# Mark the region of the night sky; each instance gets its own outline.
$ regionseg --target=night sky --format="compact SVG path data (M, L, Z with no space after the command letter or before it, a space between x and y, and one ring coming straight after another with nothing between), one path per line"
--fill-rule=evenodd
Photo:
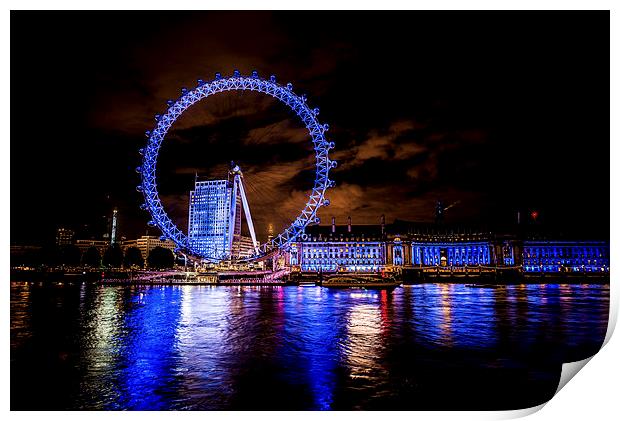
M83 236L100 235L101 224L116 206L119 210L121 235L131 239L146 232L149 215L139 209L143 197L134 189L140 180L134 169L141 163L137 150L147 142L143 131L154 128L154 114L165 112L165 100L179 97L180 87L195 87L197 79L211 80L217 71L229 76L235 68L248 75L255 68L261 76L276 75L280 83L292 82L295 93L306 93L310 107L320 107L320 121L331 125L327 137L337 145L330 158L340 161L332 176L338 186L327 194L333 204L318 213L326 224L333 215L342 224L350 214L354 223L378 223L381 213L389 220L433 221L436 200L457 204L446 213L447 222L505 224L516 220L516 212L539 211L539 221L587 236L609 238L609 12L67 12L11 12L11 243L36 243L51 240L56 226L74 227ZM188 194L197 173L205 178L221 176L232 159L242 165L259 237L264 238L269 222L278 229L297 216L314 178L311 143L300 122L284 105L258 93L234 92L211 97L189 109L175 125L160 152L158 179L162 199L172 218L186 230Z

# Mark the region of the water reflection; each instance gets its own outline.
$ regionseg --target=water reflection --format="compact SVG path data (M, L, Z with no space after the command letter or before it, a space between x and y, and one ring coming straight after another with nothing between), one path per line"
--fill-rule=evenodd
M176 363L175 359L170 357L171 352L175 354L176 332L181 313L181 287L172 287L164 289L150 287L133 290L127 300L123 339L117 368L119 372L118 379L121 399L110 402L109 409L119 409L124 408L141 410L148 409L162 409L168 406L163 391L177 388L174 370Z
M175 332L175 356L174 372L180 383L178 387L180 399L177 403L179 409L196 407L210 401L224 404L230 391L225 386L230 383L226 363L228 347L227 342L228 338L235 335L234 328L230 326L230 321L235 317L241 317L242 301L236 298L239 291L229 291L209 286L182 286L181 291L181 316ZM201 300L206 296L210 297L208 301Z
M343 348L346 362L350 367L350 376L354 379L362 379L366 380L370 378L370 374L376 366L375 361L380 355L382 349L381 338L381 319L380 311L377 305L369 304L357 304L352 307L348 315L347 322L347 339Z
M452 284L423 284L387 291L335 291L322 288L181 286L107 287L87 285L42 285L14 282L11 286L11 368L12 408L120 409L345 409L453 407L479 407L491 397L497 405L530 404L557 384L560 362L584 358L599 349L606 331L609 299L608 285L517 285L494 288L475 288ZM39 399L27 399L33 383ZM43 391L58 383L59 373L64 377L57 390ZM535 382L525 395L516 388L527 389L524 382ZM463 382L463 378L476 379L474 389Z
M80 388L81 392L77 402L86 407L93 403L97 409L103 409L107 403L117 401L121 396L116 379L121 374L116 368L122 345L122 339L121 335L124 330L125 319L122 304L121 290L114 288L97 287L92 296L80 294L80 302L88 301L83 307L87 308L80 322L83 327L81 332L82 350L80 361L80 368L85 374L81 380Z
M452 309L453 305L451 301L450 289L450 285L444 284L439 285L440 304L441 312L441 320L439 324L439 328L441 332L440 342L448 346L452 346Z
M337 379L336 369L340 363L340 348L344 334L344 314L339 304L341 297L329 294L327 290L320 288L300 288L294 289L290 295L285 295L284 314L285 327L282 346L278 350L279 363L286 369L283 375L287 382L292 385L302 394L307 393L311 402L310 407L320 409L329 409L333 402ZM325 305L340 310L327 313L323 311ZM306 384L307 390L303 391Z
M31 317L32 313L31 306L31 283L26 282L19 284L21 288L15 288L11 287L11 350L18 349L23 346L31 334Z

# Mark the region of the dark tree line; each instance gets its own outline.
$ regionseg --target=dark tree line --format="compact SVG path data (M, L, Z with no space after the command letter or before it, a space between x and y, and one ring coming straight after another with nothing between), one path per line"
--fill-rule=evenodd
M84 253L82 257L82 265L89 267L96 268L100 267L101 263L101 255L96 247L89 247Z
M142 268L145 262L139 249L135 247L129 247L126 251L124 258L123 263L125 267L137 267Z
M118 244L115 244L109 247L108 247L103 256L102 263L103 266L109 268L117 268L122 266L123 260L123 252Z
M61 266L76 267L80 266L92 268L131 268L138 269L143 267L147 262L149 268L159 269L172 268L174 264L174 255L168 248L156 247L151 251L146 262L137 247L130 247L124 252L118 244L114 244L106 249L102 256L96 247L90 247L82 253L78 247L73 245L58 247L48 247L10 257L12 266L24 265L37 267L42 266L51 266L56 267Z
M157 269L172 268L174 265L174 257L173 253L168 249L157 246L150 253L147 259L148 267L150 268Z

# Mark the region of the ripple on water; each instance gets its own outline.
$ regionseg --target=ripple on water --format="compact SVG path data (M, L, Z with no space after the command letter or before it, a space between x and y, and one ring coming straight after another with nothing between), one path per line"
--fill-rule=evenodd
M470 407L484 409L485 401L516 408L535 403L554 383L559 362L587 357L599 348L606 333L610 289L604 285L515 285L498 288L474 288L453 284L428 284L403 287L390 293L383 291L330 290L323 288L268 287L156 286L137 287L11 283L11 386L12 408L37 409L410 409ZM475 387L463 382L463 378L474 379ZM29 399L34 393L42 399Z

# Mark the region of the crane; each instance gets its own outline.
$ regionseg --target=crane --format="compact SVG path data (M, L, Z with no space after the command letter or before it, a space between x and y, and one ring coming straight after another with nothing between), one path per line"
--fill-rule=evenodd
M438 224L443 222L444 218L444 214L446 211L460 203L460 199L454 202L447 206L444 206L443 202L440 200L438 200L436 205L435 222Z

